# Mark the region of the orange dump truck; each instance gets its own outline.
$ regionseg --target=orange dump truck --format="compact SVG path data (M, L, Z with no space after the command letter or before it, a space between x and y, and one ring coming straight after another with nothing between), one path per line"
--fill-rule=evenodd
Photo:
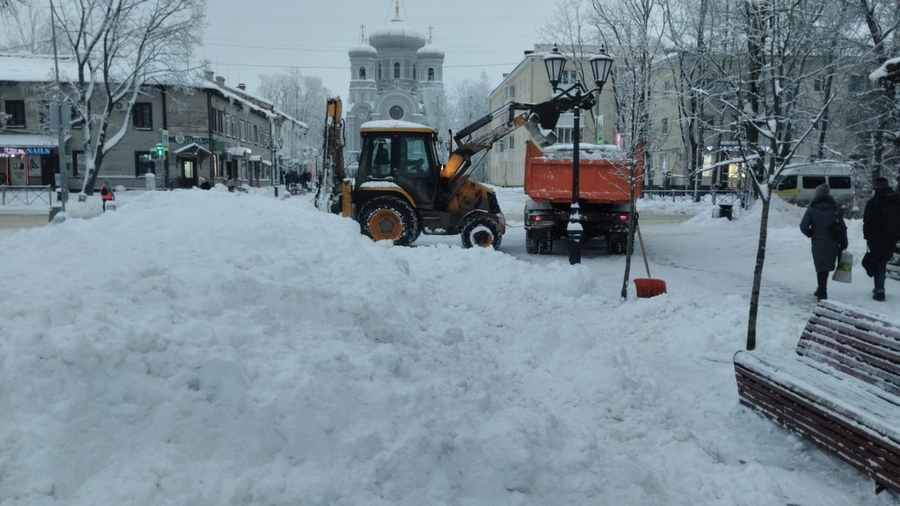
M605 239L608 253L626 253L630 207L631 181L635 180L635 197L642 191L642 156L636 157L637 163L632 169L624 150L614 146L581 144L579 154L579 211L582 228L582 244L593 237ZM531 254L551 254L554 241L567 237L567 230L572 212L572 180L573 172L572 155L573 145L555 145L543 151L527 140L525 164L525 193L529 198L525 207L526 250Z

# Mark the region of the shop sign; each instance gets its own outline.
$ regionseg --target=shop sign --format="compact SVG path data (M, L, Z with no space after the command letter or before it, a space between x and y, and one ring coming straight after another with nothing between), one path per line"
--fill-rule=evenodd
M226 148L226 145L224 141L214 140L213 143L213 150L217 152L224 152Z
M205 136L199 136L189 135L181 133L176 133L174 137L175 142L179 144L186 144L195 143L202 146L208 145L209 141L209 138Z
M7 148L2 148L2 152L0 152L0 158L7 158L19 156L34 155L47 155L51 154L50 148L44 147L13 148Z

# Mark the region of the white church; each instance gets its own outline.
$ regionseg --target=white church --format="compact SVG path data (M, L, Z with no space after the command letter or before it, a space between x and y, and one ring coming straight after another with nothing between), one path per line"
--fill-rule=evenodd
M443 101L443 70L444 52L433 44L430 28L427 39L417 30L403 22L400 16L399 0L395 8L395 17L387 24L375 30L366 37L365 24L361 27L359 44L349 50L351 78L349 88L349 110L346 115L347 147L348 152L358 152L360 148L359 129L364 122L376 120L400 120L428 124L425 114L425 105L431 97L439 97Z

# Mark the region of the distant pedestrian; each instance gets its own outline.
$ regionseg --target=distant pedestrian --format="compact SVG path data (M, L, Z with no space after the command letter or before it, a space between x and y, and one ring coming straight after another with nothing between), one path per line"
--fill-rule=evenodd
M873 182L874 195L866 204L863 217L863 233L874 264L874 280L873 299L879 301L885 301L885 284L887 263L893 255L895 247L900 237L900 197L891 189L887 178L880 177Z
M304 190L308 191L310 188L309 189L309 184L311 180L311 175L308 171L304 171L301 176L301 183Z
M107 209L107 204L115 200L111 185L108 180L105 180L100 189L100 194L102 202L104 213ZM110 206L114 210L114 204Z
M830 185L822 184L815 189L815 194L800 223L800 229L803 234L811 239L811 250L817 277L817 288L814 294L818 300L827 299L827 284L829 273L835 269L837 260L841 250L841 245L831 234L831 225L837 218L843 223L843 212L830 194Z
M233 178L229 177L226 182L225 184L228 189L229 192L234 192L235 190L235 183Z

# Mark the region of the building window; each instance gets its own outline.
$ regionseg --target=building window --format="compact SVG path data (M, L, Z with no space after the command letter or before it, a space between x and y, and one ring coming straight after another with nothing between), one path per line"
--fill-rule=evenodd
M70 162L72 165L72 176L78 176L81 172L84 167L84 152L81 150L72 150L72 161Z
M134 155L135 163L135 176L140 177L144 175L148 172L155 174L156 165L152 157L153 153L149 151L135 151Z
M377 69L377 79L382 79L382 66L379 62Z
M430 81L434 81L435 79L435 73L433 68L429 68L427 72L427 80Z
M366 71L365 67L360 67L359 70L359 79L362 80L366 80Z
M417 68L416 64L413 64L412 69L412 77L415 81L417 78Z
M243 120L239 120L239 137L241 141L246 141L246 124Z
M217 119L217 128L218 126L217 132L220 134L224 134L224 113L221 109L216 111Z
M394 79L400 79L401 75L400 74L400 69L401 67L399 62L395 62L393 65L393 75Z
M23 128L26 126L25 113L25 104L24 100L5 100L5 111L8 116L6 126L9 128Z
M669 130L668 118L663 118L662 121L661 125L661 129L663 134L667 134Z
M224 135L227 137L231 137L231 118L230 114L226 113L224 113Z
M258 145L259 143L259 134L258 127L257 125L253 125L252 134L253 132L253 138L252 142Z
M148 130L153 128L152 121L152 103L135 103L133 107L133 124L136 129Z
M564 71L562 77L560 84L564 85L568 85L575 84L578 80L578 75L577 70L570 69Z
M557 142L561 144L574 144L573 131L573 127L558 127L556 130L557 138ZM583 134L583 128L579 127L579 137L580 141L585 140Z

